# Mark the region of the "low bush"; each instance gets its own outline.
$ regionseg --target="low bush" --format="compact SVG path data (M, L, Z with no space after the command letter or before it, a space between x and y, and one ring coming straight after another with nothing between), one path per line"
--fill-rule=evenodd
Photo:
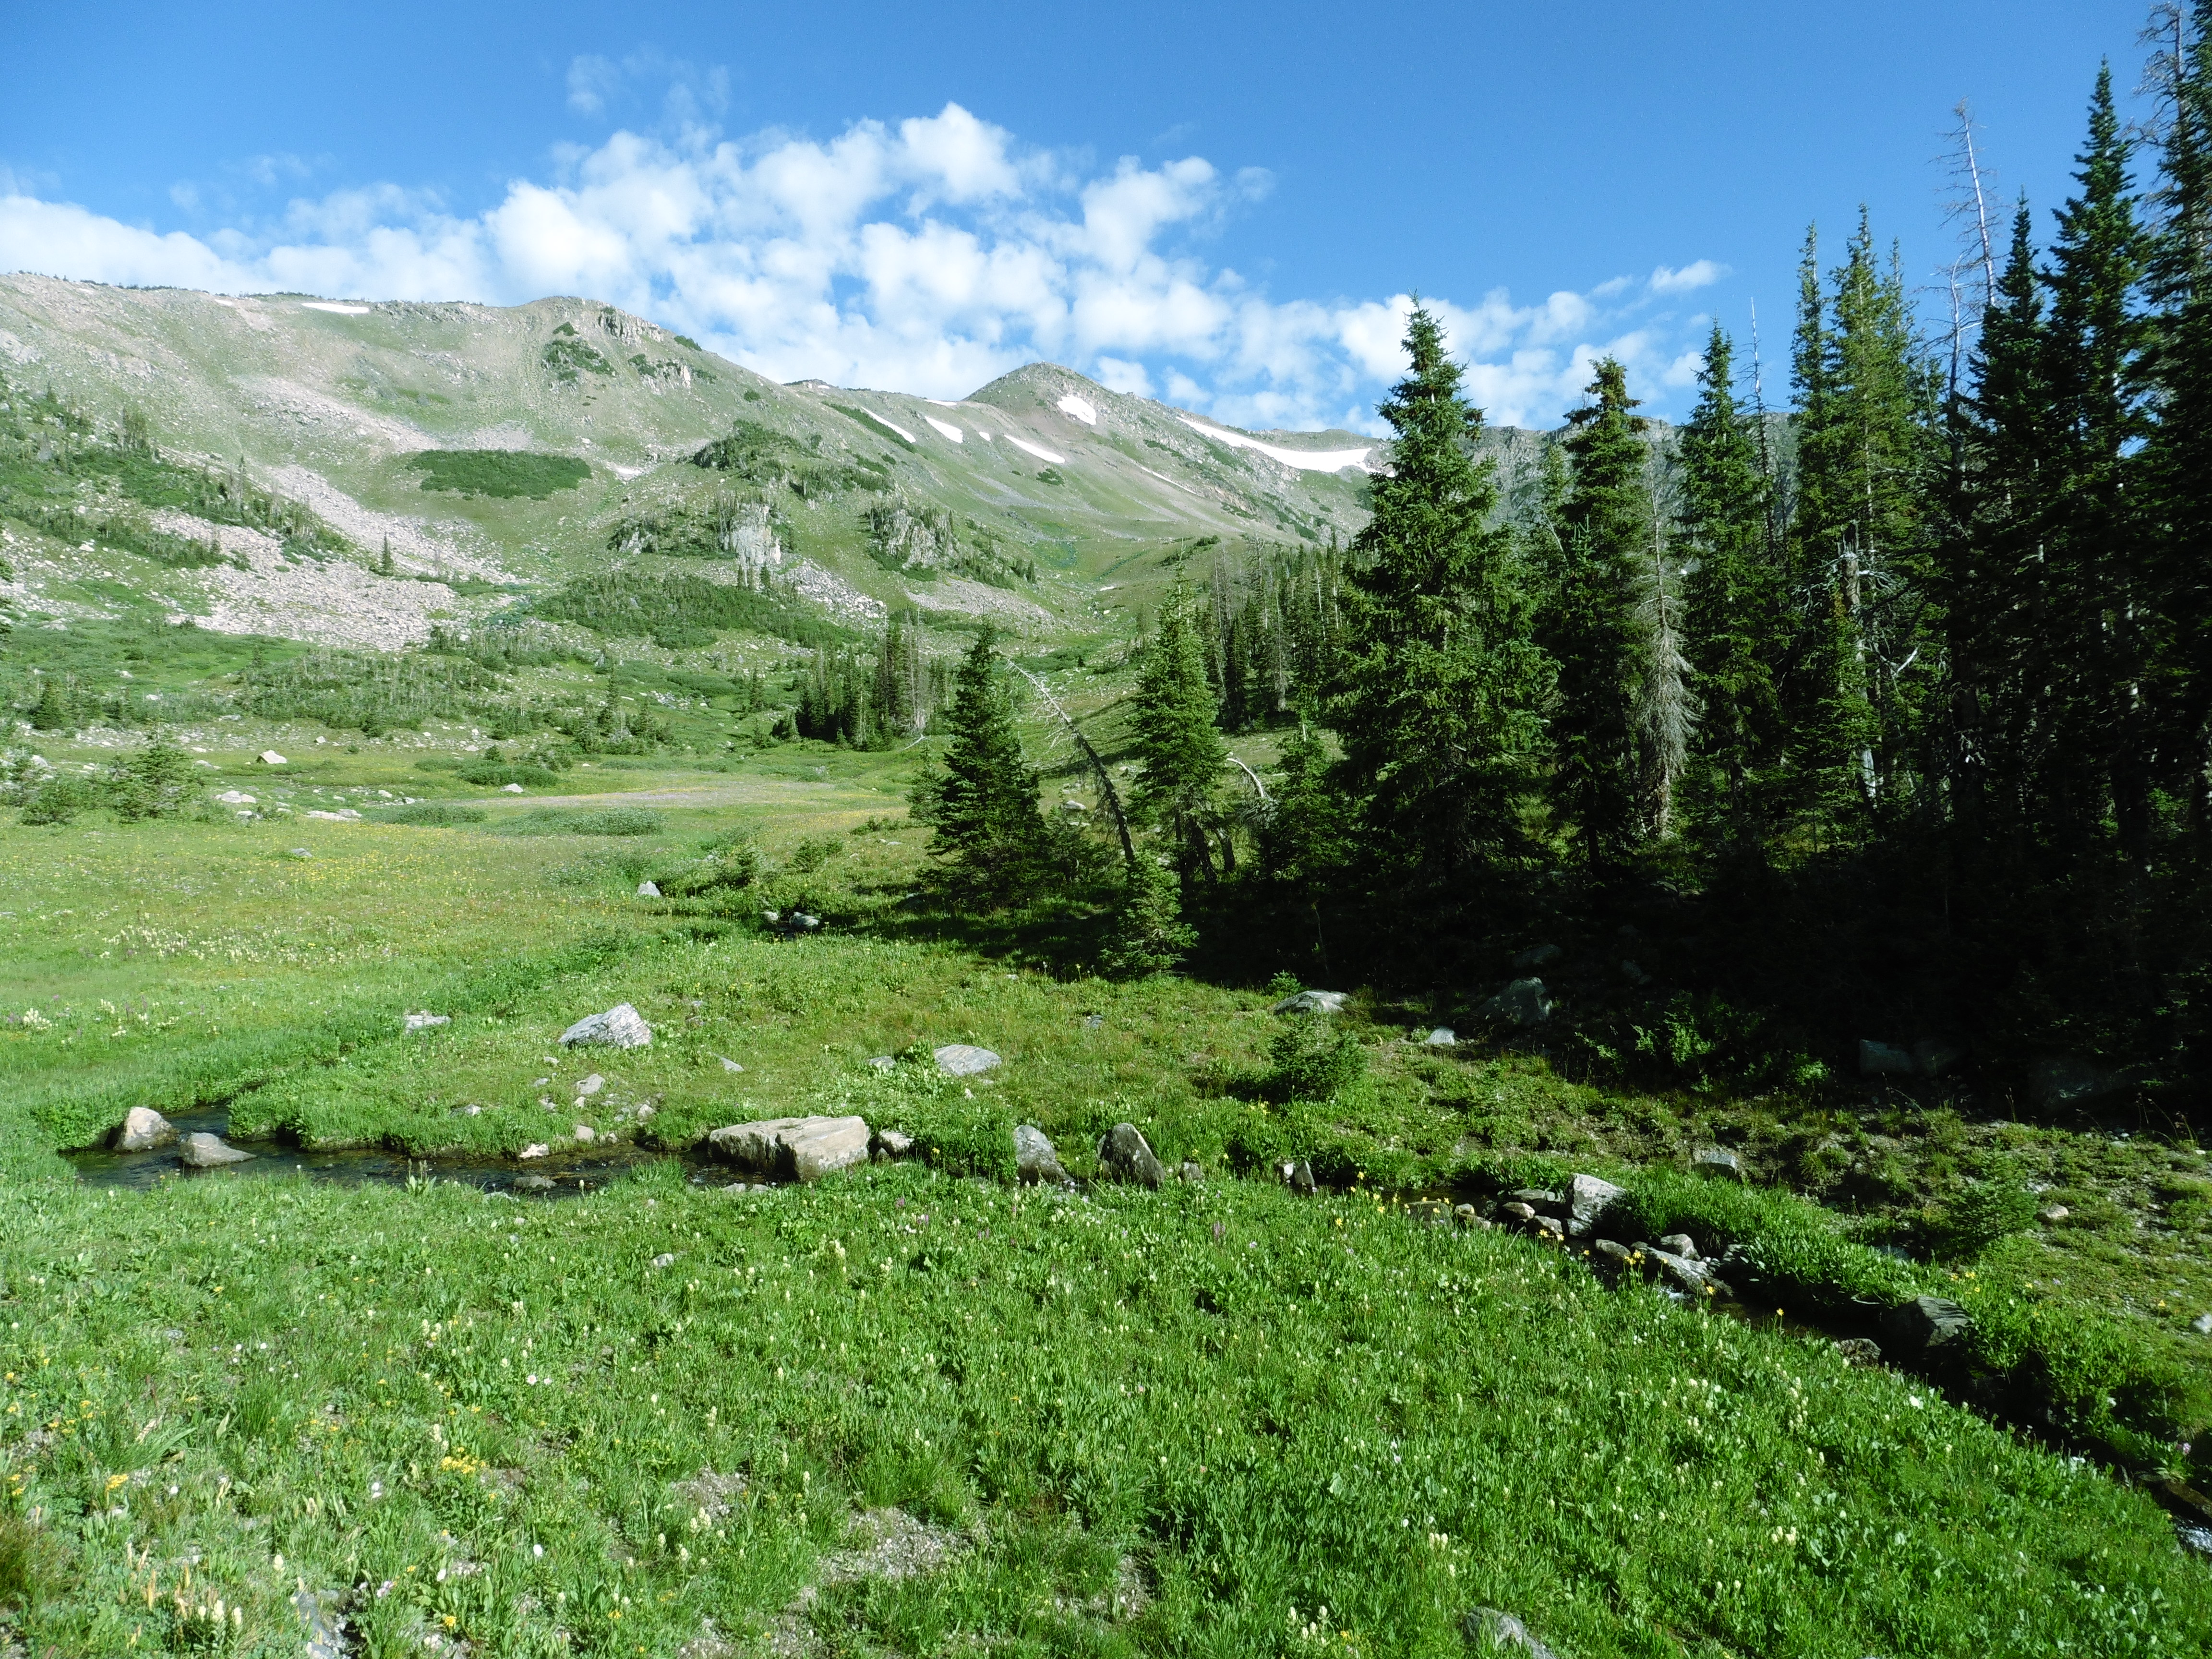
M523 815L501 826L505 833L520 835L566 835L612 836L640 836L660 834L665 827L662 818L653 811L633 808L613 808L597 810L541 810Z
M420 802L372 811L368 816L376 822L410 826L449 828L483 823L489 815L481 809L442 803Z
M545 767L528 763L480 760L459 768L459 776L465 781L483 787L501 787L512 783L537 787L550 787L560 781L557 774Z

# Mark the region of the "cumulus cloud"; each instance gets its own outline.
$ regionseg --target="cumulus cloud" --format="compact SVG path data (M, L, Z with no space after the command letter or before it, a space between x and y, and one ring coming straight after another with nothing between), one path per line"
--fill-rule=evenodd
M865 120L826 140L775 130L728 140L688 117L663 137L619 130L596 147L561 152L547 178L515 179L487 210L456 214L435 196L385 185L297 201L269 225L238 225L200 237L132 226L23 189L0 190L0 266L116 283L169 283L231 292L295 290L352 298L518 301L556 293L603 299L670 325L777 380L811 378L955 398L1024 362L1047 357L1093 375L1112 389L1164 395L1224 421L1261 428L1340 424L1372 430L1375 398L1404 368L1400 343L1412 299L1276 300L1205 254L1212 231L1273 184L1262 169L1225 176L1200 156L1087 168L1029 146L957 105L893 125ZM1429 297L1491 421L1550 425L1577 399L1597 356L1619 355L1647 388L1683 384L1686 340L1657 301L1720 280L1726 270L1704 258L1636 284L1619 279L1518 306L1500 289L1463 303ZM638 66L580 57L567 75L570 107L597 114Z

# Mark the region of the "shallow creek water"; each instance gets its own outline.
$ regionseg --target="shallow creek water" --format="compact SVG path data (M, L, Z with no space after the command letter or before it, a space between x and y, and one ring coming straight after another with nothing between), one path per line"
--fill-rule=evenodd
M218 1180L289 1176L343 1185L404 1184L411 1178L458 1182L489 1192L543 1197L572 1196L602 1188L624 1172L673 1158L690 1168L693 1180L709 1178L708 1167L677 1154L619 1143L571 1151L527 1162L454 1152L418 1158L379 1148L310 1150L275 1141L240 1139L229 1143L253 1155L252 1161L209 1170L186 1170L176 1145L137 1153L94 1147L64 1152L85 1184L146 1189L166 1179ZM205 1131L229 1139L228 1111L218 1109L173 1117L179 1137Z

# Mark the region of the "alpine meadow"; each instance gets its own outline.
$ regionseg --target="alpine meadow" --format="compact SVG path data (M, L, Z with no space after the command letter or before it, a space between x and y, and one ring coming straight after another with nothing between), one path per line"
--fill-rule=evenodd
M1021 366L957 399L772 378L621 303L362 298L0 277L0 1656L1342 1656L1344 1659L2090 1659L2212 1651L2212 0L2157 9L2145 92L2097 70L2063 201L2002 198L1960 117L1961 252L1927 289L1872 209L1805 233L1786 354L1699 313L1677 404L1633 349L1591 353L1556 430L1487 421L1462 313L1410 298L1353 428L1245 430L1109 357Z

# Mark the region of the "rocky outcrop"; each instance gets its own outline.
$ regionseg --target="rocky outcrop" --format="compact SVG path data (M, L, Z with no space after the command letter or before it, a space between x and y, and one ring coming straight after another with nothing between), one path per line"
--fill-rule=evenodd
M1161 1187L1165 1180L1165 1170L1140 1131L1129 1122L1115 1125L1098 1142L1096 1154L1102 1178L1127 1182L1154 1188Z
M580 1019L563 1032L559 1041L564 1045L605 1045L624 1049L649 1045L653 1036L650 1027L631 1004L624 1003L602 1012Z

